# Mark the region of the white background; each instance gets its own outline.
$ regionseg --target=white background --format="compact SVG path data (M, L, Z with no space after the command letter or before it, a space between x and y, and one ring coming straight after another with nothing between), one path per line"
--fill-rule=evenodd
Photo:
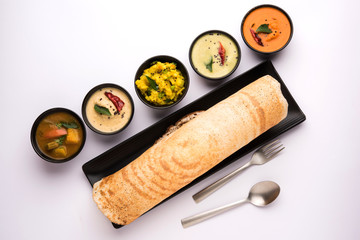
M307 117L306 121L280 137L286 148L280 156L266 165L249 169L236 179L202 203L196 205L190 196L211 182L243 164L249 159L248 155L143 216L126 227L116 230L98 209L92 199L91 187L81 169L82 165L100 154L220 85L209 82L196 75L189 64L188 49L193 39L202 32L213 29L225 30L236 38L242 50L242 57L239 69L228 80L255 66L264 60L245 46L240 34L240 24L245 12L264 1L140 1L40 0L0 0L0 67L1 127L0 174L1 178L0 217L0 239L241 239L360 239L360 172L360 107L359 48L360 32L358 28L360 4L357 0L301 1L269 1L286 10L293 20L295 31L290 45L278 55L271 57L273 64ZM83 151L71 162L60 164L47 163L37 156L30 144L30 129L37 116L47 109L59 106L71 109L81 115L81 102L89 89L104 82L116 83L127 89L134 98L136 111L131 125L123 132L115 136L100 136L87 129L88 137ZM151 57L160 54L172 55L182 61L188 69L191 79L190 89L182 102L168 111L156 111L145 106L136 96L133 85L135 72L142 62ZM255 183L263 180L274 180L282 187L279 198L266 208L258 208L248 204L190 228L183 229L179 220L192 214L246 197L249 189Z

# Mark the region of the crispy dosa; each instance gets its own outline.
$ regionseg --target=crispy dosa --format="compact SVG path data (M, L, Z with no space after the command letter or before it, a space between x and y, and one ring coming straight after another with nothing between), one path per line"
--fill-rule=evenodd
M98 207L111 222L122 225L129 224L150 209L215 166L220 162L278 123L287 116L288 104L281 91L279 82L267 75L260 78L197 116L158 141L140 156L129 164L115 173L102 179L94 184L93 191L93 198Z

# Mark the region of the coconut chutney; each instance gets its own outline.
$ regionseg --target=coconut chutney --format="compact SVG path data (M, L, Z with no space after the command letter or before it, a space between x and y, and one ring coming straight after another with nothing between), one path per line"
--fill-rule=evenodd
M120 89L112 87L104 87L100 88L92 93L87 102L85 111L87 119L91 126L100 132L109 134L119 131L125 127L131 119L133 111L133 107L132 102L126 93Z
M235 70L239 63L239 48L237 44L234 39L226 34L221 32L208 32L204 34L199 36L194 42L191 49L190 56L191 62L194 70L204 77L212 79L222 78L227 76Z

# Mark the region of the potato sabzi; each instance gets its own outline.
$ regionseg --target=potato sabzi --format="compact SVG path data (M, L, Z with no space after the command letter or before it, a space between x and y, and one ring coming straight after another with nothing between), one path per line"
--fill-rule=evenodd
M181 72L177 68L175 63L171 63L167 62L164 63L157 61L151 64L153 65L149 68L144 70L143 74L141 75L140 79L136 80L135 83L137 87L148 102L157 106L169 105L175 103L180 97L182 95L185 88L184 86L185 82L184 77Z

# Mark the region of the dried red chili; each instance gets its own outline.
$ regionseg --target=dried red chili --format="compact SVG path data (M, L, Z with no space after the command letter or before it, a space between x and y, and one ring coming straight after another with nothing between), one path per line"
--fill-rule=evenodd
M250 28L250 30L251 34L256 42L257 43L261 46L264 46L261 39L258 35L254 30Z
M115 106L118 112L120 112L122 109L124 105L124 102L118 97L109 92L105 92L105 94L108 98Z
M225 49L219 40L220 47L219 45L219 47L218 52L220 56L221 60L221 64L224 65L225 61L225 54L226 50Z

